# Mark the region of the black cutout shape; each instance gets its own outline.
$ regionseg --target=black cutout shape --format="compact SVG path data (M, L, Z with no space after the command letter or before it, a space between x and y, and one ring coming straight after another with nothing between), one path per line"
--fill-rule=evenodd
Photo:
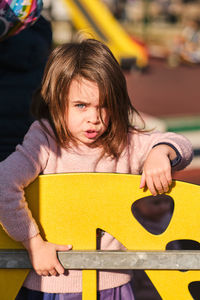
M166 250L200 250L200 243L194 240L184 239L180 239L182 240L178 240L170 241L166 246ZM181 272L186 272L189 270L178 270Z
M148 276L144 270L133 270L133 278L131 282L135 298L135 299L146 300L162 300L157 290Z
M194 300L200 300L200 281L194 281L196 282L191 282L188 286L189 291Z
M200 250L200 243L194 240L184 239L180 239L182 240L178 240L170 241L166 246L166 250Z
M171 220L173 214L174 206L174 202L173 198L168 195L164 194L160 194L162 195L153 196L149 196L142 198L141 198L134 202L131 208L132 213L133 215L140 224L149 232L155 235L157 235L161 234L166 231L167 228Z
M96 249L99 250L101 249L101 239L102 237L105 233L105 231L99 228L97 228L96 231Z

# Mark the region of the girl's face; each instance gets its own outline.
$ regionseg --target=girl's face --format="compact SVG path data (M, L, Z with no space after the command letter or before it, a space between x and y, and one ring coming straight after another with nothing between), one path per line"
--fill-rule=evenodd
M89 81L81 77L82 78L74 79L72 81L69 90L68 99L68 103L66 113L67 127L70 132L78 143L88 145L94 144L97 140L106 130L108 126L109 119L106 107L99 107L99 91L98 86L95 82Z

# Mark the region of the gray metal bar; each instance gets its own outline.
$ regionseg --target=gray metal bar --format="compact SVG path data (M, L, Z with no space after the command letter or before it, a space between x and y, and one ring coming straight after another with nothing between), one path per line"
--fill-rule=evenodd
M24 250L0 250L0 269L5 269L3 268L10 269L15 269L19 268L21 269L32 268L32 266L29 259L28 252Z
M73 251L75 250L67 252L58 252L58 257L63 266L67 269L131 269L146 269L165 270L163 269L178 270L184 269L191 270L200 270L200 251L188 251L184 250L180 251L113 251ZM31 264L27 252L24 250L0 250L0 269L25 268L31 268Z

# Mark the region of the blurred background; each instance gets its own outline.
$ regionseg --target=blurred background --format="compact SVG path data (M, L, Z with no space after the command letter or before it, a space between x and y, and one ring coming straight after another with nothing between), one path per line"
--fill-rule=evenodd
M199 83L200 73L200 0L126 0L78 0L74 1L66 0L44 0L44 6L42 14L51 21L53 32L53 41L55 45L71 40L78 30L86 32L91 36L104 41L112 50L123 68L127 81L129 92L134 106L138 109L145 121L148 128L156 128L163 131L167 130L181 133L188 137L193 145L195 156L192 164L183 171L176 173L174 178L200 185L200 87Z

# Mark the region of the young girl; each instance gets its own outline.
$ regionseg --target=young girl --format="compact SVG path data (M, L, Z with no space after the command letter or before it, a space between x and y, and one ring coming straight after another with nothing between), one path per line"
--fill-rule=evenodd
M136 111L131 103L127 92L126 81L118 63L108 48L100 42L92 39L88 39L78 43L70 43L57 47L52 53L47 63L42 84L41 95L34 104L33 109L38 120L33 123L25 137L22 145L18 145L15 152L0 164L0 220L7 233L14 239L23 243L29 254L34 270L29 273L16 300L41 299L67 299L81 299L81 271L75 270L70 270L66 272L57 259L56 251L70 250L72 245L56 245L43 240L24 198L23 189L28 185L40 174L47 174L69 172L104 172L142 174L140 188L148 187L153 195L168 191L172 181L172 170L182 169L191 162L192 154L191 143L182 136L171 133L145 132L136 128L130 121L131 117ZM131 276L131 271L119 271L117 272L99 272L98 293L100 299L119 300L119 299L130 300L134 299L130 284ZM101 236L101 250L119 250L124 248L119 242L107 233Z

